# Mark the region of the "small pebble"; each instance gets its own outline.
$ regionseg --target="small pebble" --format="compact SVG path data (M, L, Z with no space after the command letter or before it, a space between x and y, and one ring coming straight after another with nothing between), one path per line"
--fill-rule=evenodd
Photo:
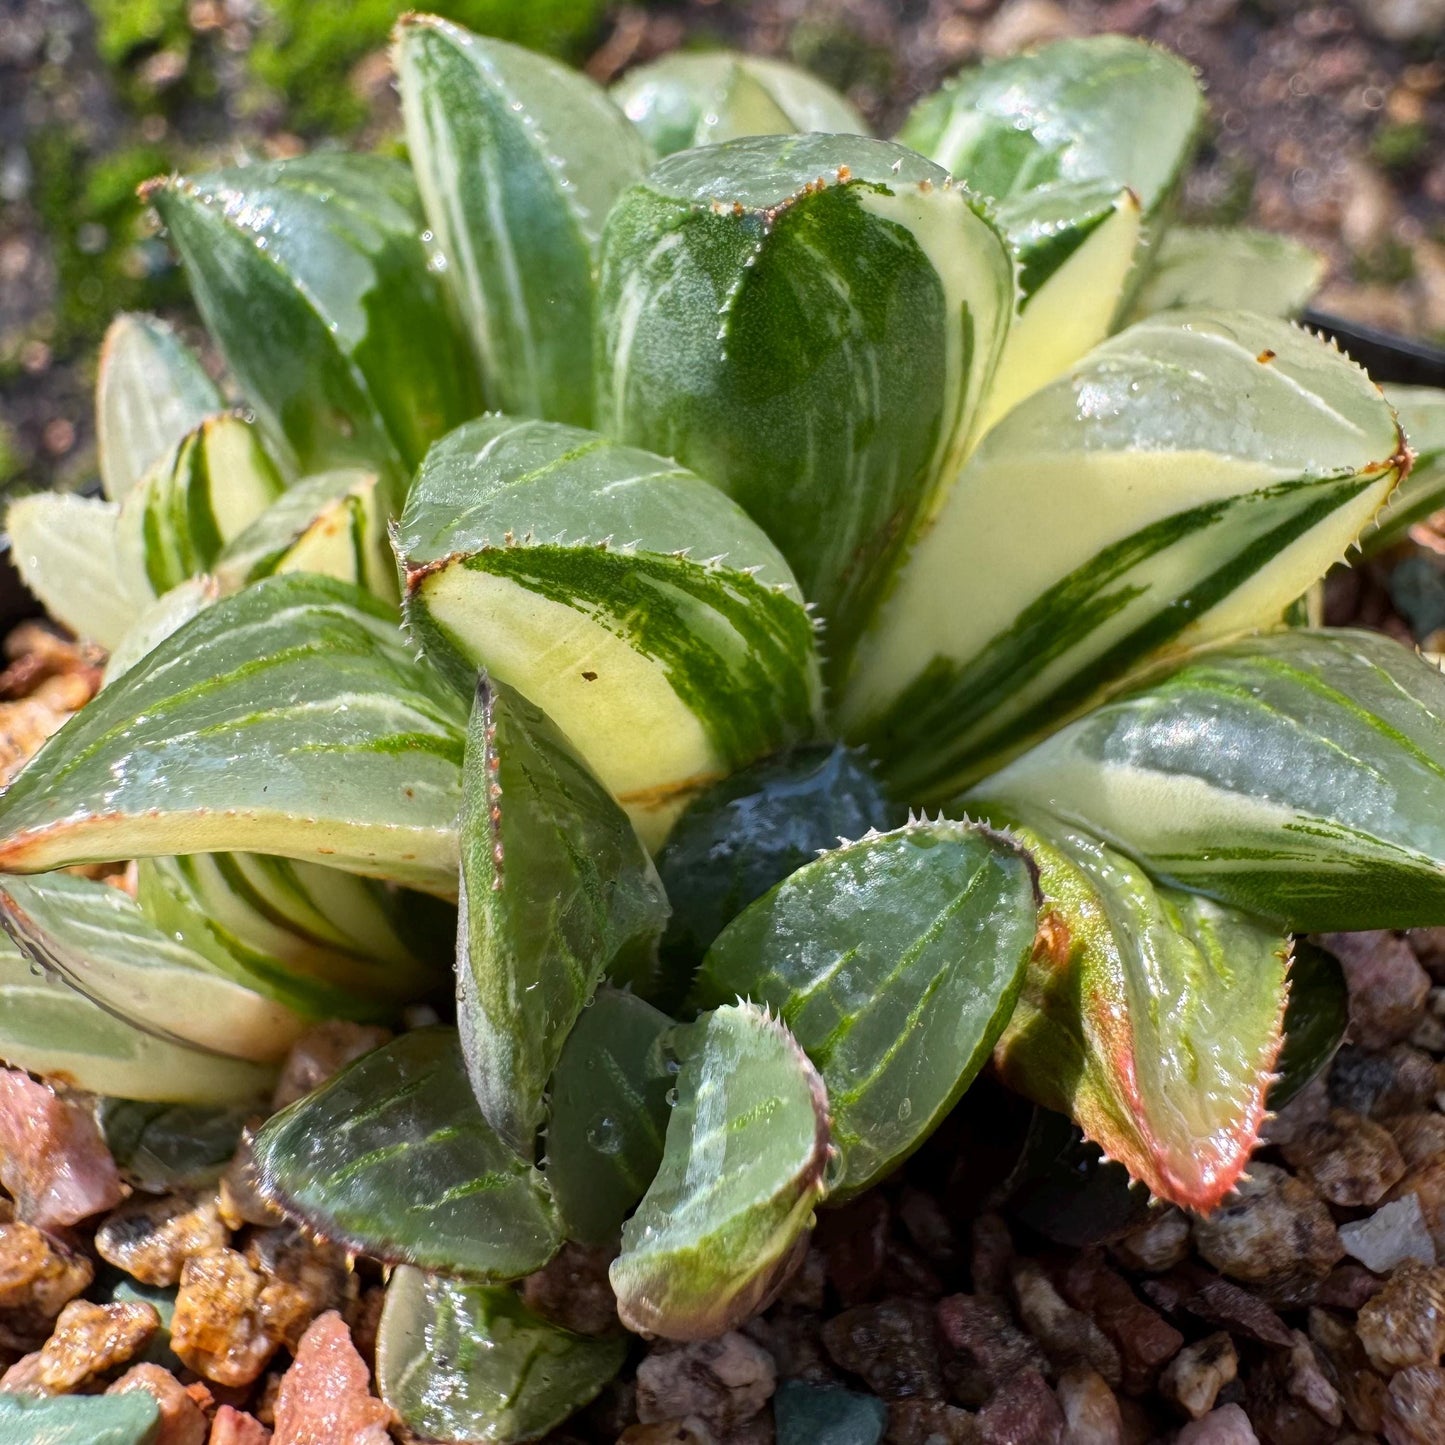
M1044 1371L1048 1365L1038 1343L1018 1329L999 1299L961 1294L942 1299L937 1306L938 1329L955 1358L948 1360L948 1380L951 1394L961 1405L973 1406L981 1405L1001 1386L1023 1371Z
M1171 1207L1110 1246L1115 1256L1127 1269L1148 1273L1161 1273L1175 1266L1188 1257L1191 1243L1190 1223L1187 1216L1179 1209Z
M1309 1337L1329 1363L1339 1390L1345 1414L1356 1428L1372 1434L1380 1430L1386 1401L1387 1382L1372 1370L1354 1327L1328 1310L1312 1307L1308 1313Z
M773 1404L777 1445L815 1445L822 1440L834 1445L878 1445L888 1424L889 1410L879 1398L829 1386L812 1386L790 1380L778 1388Z
M638 1420L645 1423L696 1416L724 1433L751 1419L764 1408L776 1389L777 1373L773 1357L755 1341L736 1331L711 1340L653 1349L638 1366L636 1408Z
M1122 1445L1123 1424L1119 1403L1107 1381L1095 1371L1081 1368L1064 1371L1058 1380L1056 1392L1064 1417L1063 1445Z
M1220 1407L1209 1414L1184 1426L1176 1436L1175 1445L1259 1445L1259 1441L1244 1411L1238 1404L1231 1403Z
M81 1293L93 1280L94 1268L89 1258L64 1246L32 1225L16 1221L0 1224L0 1311L24 1310L42 1319L53 1319L64 1305Z
M267 1332L260 1305L265 1278L240 1252L220 1248L188 1259L183 1266L171 1327L171 1347L179 1358L196 1373L225 1386L248 1385L257 1379L279 1345Z
M1436 1264L1436 1249L1422 1212L1418 1196L1412 1193L1384 1205L1366 1218L1339 1226L1339 1235L1346 1252L1377 1274L1385 1275L1407 1259L1426 1265Z
M1360 1310L1356 1326L1362 1343L1374 1366L1386 1372L1419 1364L1436 1364L1445 1348L1445 1270L1409 1263L1399 1266L1382 1290Z
M154 1445L205 1445L211 1435L205 1414L172 1373L154 1364L141 1364L133 1367L107 1388L106 1395L121 1395L137 1391L149 1394L157 1401L161 1415L160 1432Z
M1255 1295L1225 1279L1211 1278L1182 1302L1182 1307L1198 1318L1236 1335L1241 1335L1267 1345L1289 1348L1293 1336L1277 1312Z
M251 1415L228 1405L221 1405L212 1421L208 1445L269 1445L272 1439L272 1432Z
M1408 1037L1422 1011L1430 985L1430 978L1404 937L1385 931L1325 934L1320 941L1341 963L1349 991L1350 1037L1367 1048L1380 1049Z
M939 1400L898 1400L888 1404L888 1427L885 1439L888 1445L979 1445L980 1433L977 1417L974 1413ZM816 1445L811 1438L807 1445Z
M295 1360L282 1379L275 1407L274 1445L391 1445L389 1408L371 1394L368 1370L356 1351L340 1314L328 1311L309 1325L296 1350Z
M160 1327L160 1316L153 1305L142 1303L95 1304L78 1299L64 1306L51 1336L41 1348L34 1377L46 1393L65 1393L127 1361L144 1348Z
M1065 1420L1057 1399L1040 1372L1029 1370L1018 1374L1001 1386L978 1415L982 1445L1062 1445Z
M1406 1044L1396 1044L1381 1053L1372 1053L1356 1045L1348 1044L1340 1048L1332 1062L1329 1075L1329 1089L1332 1100L1338 1107L1378 1119L1429 1109L1441 1087L1440 1067L1429 1055Z
M1176 1354L1184 1342L1184 1335L1136 1295L1128 1281L1106 1265L1098 1254L1084 1253L1070 1261L1063 1280L1064 1291L1070 1302L1090 1316L1118 1348L1122 1363L1124 1388L1131 1393L1141 1393L1151 1387L1161 1367Z
M178 1282L185 1258L227 1245L231 1239L222 1220L214 1191L161 1197L137 1196L110 1213L95 1233L96 1250L101 1257L145 1284L168 1287Z
M389 1030L382 1027L332 1019L308 1031L292 1047L283 1065L273 1097L272 1110L280 1110L321 1086L349 1063L388 1042L392 1036Z
M245 1244L245 1259L264 1279L257 1306L267 1335L294 1351L312 1321L328 1310L349 1307L356 1297L357 1283L348 1266L346 1253L337 1246L309 1239L292 1225L253 1232Z
M1399 1371L1390 1382L1383 1426L1385 1438L1389 1445L1439 1445L1445 1437L1445 1371L1434 1365L1415 1365Z
M1434 1242L1437 1258L1445 1259L1445 1154L1438 1159L1411 1170L1397 1185L1389 1197L1393 1201L1412 1195L1417 1199L1426 1227Z
M1232 1340L1222 1331L1184 1347L1163 1371L1158 1382L1159 1392L1192 1419L1199 1420L1213 1409L1221 1389L1237 1377L1238 1359Z
M1374 1206L1405 1173L1406 1165L1389 1130L1364 1116L1335 1108L1325 1122L1312 1126L1296 1139L1281 1146L1284 1158L1326 1202L1343 1207Z
M1426 1166L1445 1156L1445 1115L1432 1111L1400 1115L1383 1121L1394 1138L1407 1168L1414 1169Z
M1123 1379L1119 1351L1089 1316L1069 1305L1058 1292L1042 1268L1034 1261L1022 1260L1016 1262L1012 1272L1013 1293L1020 1321L1040 1344L1056 1371L1079 1365L1090 1366L1114 1386Z

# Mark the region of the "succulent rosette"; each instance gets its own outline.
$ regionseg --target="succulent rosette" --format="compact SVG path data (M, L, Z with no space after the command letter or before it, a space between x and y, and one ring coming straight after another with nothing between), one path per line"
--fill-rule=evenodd
M1441 502L1438 399L1384 395L1347 356L1289 321L1319 277L1316 258L1277 237L1170 226L1202 104L1193 72L1167 52L1116 37L1064 42L968 72L919 104L894 141L873 138L845 100L787 66L726 55L666 60L627 76L613 96L553 62L426 16L403 20L395 39L409 159L328 153L148 186L230 379L222 391L168 327L139 315L114 323L99 373L101 499L37 495L10 508L16 560L53 617L112 651L105 685L0 797L0 917L9 935L0 1058L105 1095L221 1108L256 1098L295 1037L319 1018L394 1023L419 1002L456 1021L402 1033L266 1123L254 1144L262 1191L310 1230L395 1267L377 1351L381 1391L413 1432L437 1439L532 1439L590 1398L623 1363L623 1339L575 1337L527 1309L513 1286L571 1241L620 1248L610 1276L627 1327L681 1340L723 1332L776 1296L820 1211L878 1183L924 1142L984 1068L1077 1126L1155 1196L1206 1211L1232 1190L1255 1142L1284 1043L1294 934L1445 923L1445 680L1386 636L1311 626L1310 591L1351 546L1387 538ZM137 859L134 895L59 869ZM1303 968L1300 1020L1332 981Z

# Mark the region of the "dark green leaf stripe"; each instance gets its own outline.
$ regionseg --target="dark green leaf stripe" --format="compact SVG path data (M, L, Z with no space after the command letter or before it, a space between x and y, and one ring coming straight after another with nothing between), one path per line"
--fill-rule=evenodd
M885 1176L925 1139L974 1079L1011 1014L1034 939L1037 902L1027 861L1006 841L969 824L918 824L834 849L796 872L739 915L716 939L698 979L693 1001L708 1008L743 996L766 1006L786 1025L823 1075L841 1167L831 1184L835 1197L854 1194Z
M618 192L641 175L649 158L643 140L593 81L547 58L471 32L433 16L409 16L398 27L395 53L410 153L428 219L445 262L444 279L466 319L483 372L490 407L586 426L592 417L591 338L594 321L594 251L605 216Z
M857 136L751 138L670 157L621 197L608 222L601 253L601 345L598 353L599 425L620 438L679 460L735 497L773 539L828 622L828 655L842 663L911 533L966 446L1013 309L1013 267L1001 237L943 171L903 148Z
M356 588L319 577L297 575L265 580L203 611L179 629L64 726L0 800L0 867L30 872L85 861L241 849L319 861L445 894L455 890L456 825L464 734L463 709L450 689L410 656L397 630L395 612Z
M518 1441L539 1439L593 1398L621 1367L629 1349L625 1336L584 1337L569 1333L527 1309L513 1290L444 1279L405 1267L395 1273L389 1285L377 1339L377 1384L382 1397L407 1427L423 1438L442 1440Z
M647 976L669 908L653 865L627 817L545 713L502 683L484 680L478 687L468 735L461 828L461 896L457 959L458 1021L474 1093L489 1124L517 1151L530 1159L544 1111L544 1093L569 1031L594 994L605 970L618 959Z
M390 1263L407 1263L491 1281L513 1280L541 1268L562 1243L554 1209L541 1175L506 1146L483 1119L468 1088L461 1048L454 1030L437 1028L410 1032L354 1062L323 1087L269 1119L255 1138L254 1151L261 1192L309 1228L353 1250Z
M1094 711L980 786L980 795L1042 810L1096 833L1162 878L1309 931L1343 928L1420 926L1445 921L1445 686L1437 670L1390 639L1371 633L1296 630L1201 652L1161 681Z

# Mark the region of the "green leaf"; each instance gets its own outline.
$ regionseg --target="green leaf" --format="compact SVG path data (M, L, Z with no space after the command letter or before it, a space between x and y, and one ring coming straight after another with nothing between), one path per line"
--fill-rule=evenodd
M685 992L692 975L721 929L748 905L826 849L875 829L886 829L903 822L904 813L888 801L867 756L845 747L801 749L745 768L701 794L682 815L657 858L658 871L673 911L662 945L665 979Z
M597 85L564 65L505 42L473 34L434 15L402 17L394 50L410 154L428 219L445 266L443 277L466 320L480 364L490 408L587 426L592 418L591 347L595 308L594 255L604 219L618 193L641 175L649 159L643 140Z
M1132 316L1136 319L1168 309L1213 308L1248 311L1283 317L1295 317L1304 309L1324 278L1325 260L1320 254L1288 237L1250 228L1173 227L1161 237L1147 275L1136 296Z
M896 791L912 799L939 798L1000 764L1162 654L1277 622L1286 608L1337 559L1392 492L1401 464L1401 442L1392 414L1366 375L1336 351L1287 323L1237 312L1146 320L1102 345L1064 377L1021 405L981 443L916 549L862 648L840 711L844 735L872 745Z
M131 897L117 888L61 873L26 879L11 877L0 880L0 924L35 962L53 971L103 1007L145 1031L175 1043L255 1062L279 1062L307 1026L307 1020L288 1008L210 969L208 960L151 923Z
M662 1043L674 1020L632 994L603 986L567 1036L550 1087L546 1175L569 1239L599 1247L614 1244L625 1218L643 1196L661 1161L669 1114L668 1095L675 1079Z
M196 357L166 323L151 315L123 312L111 322L102 345L96 389L97 456L105 497L119 502L149 469L205 418L224 409L224 400Z
M233 413L208 418L187 434L131 487L121 505L117 526L116 561L129 591L136 597L161 596L188 579L209 570L226 544L257 519L284 490L282 478L263 448L255 428Z
M214 1183L235 1153L250 1112L244 1107L207 1107L105 1097L99 1104L95 1115L112 1156L130 1184L148 1193L162 1193Z
M155 1398L144 1390L133 1390L119 1395L46 1397L6 1392L0 1395L0 1437L28 1445L157 1445L161 1438L161 1410Z
M747 136L800 133L867 134L868 128L860 114L843 96L808 72L778 60L725 50L697 54L675 53L628 71L611 89L613 98L659 156Z
M116 536L119 506L111 502L64 493L40 492L10 502L4 520L10 540L10 553L20 577L54 620L107 649L122 640L141 606L124 583L116 565Z
M6 937L0 937L0 1057L6 1064L33 1072L58 1084L96 1094L198 1105L251 1104L269 1094L275 1075L274 1069L182 1046L143 1031L117 1017L59 979L49 976Z
M1198 897L1155 886L1140 869L1096 839L1026 809L988 809L991 820L1010 827L1037 864L1042 895L1037 941L1017 1007L996 1048L995 1062L1006 1085L1047 1108L1070 1114L1094 1142L1157 1195L1192 1210L1208 1211L1232 1190L1256 1141L1281 1036L1289 942L1278 928Z
M199 309L244 393L292 470L304 475L352 465L380 471L397 484L415 467L429 441L481 409L474 369L420 237L424 225L414 185L404 165L389 158L331 151L204 176L157 181L146 189L182 258Z
M823 1076L841 1167L829 1183L834 1198L855 1194L886 1176L931 1133L976 1077L1013 1010L1034 939L1037 902L1028 861L1005 840L967 823L916 823L836 848L794 873L735 919L714 942L694 989L694 1002L702 1009L745 997L768 1008L789 1030Z
M841 664L940 485L951 477L969 440L1013 310L1013 265L1000 235L942 170L902 147L864 137L811 135L746 139L671 156L620 198L608 221L601 252L601 339L598 353L599 425L621 439L675 458L734 496L772 538L827 621L830 659Z
M215 971L310 1018L338 1017L371 1021L394 1019L402 1004L445 991L452 941L444 936L450 910L437 901L330 868L255 854L197 854L139 860L137 898L145 914L168 935L202 955ZM316 906L318 898L335 918L347 918L347 927L340 928Z
M830 1155L827 1096L821 1078L786 1029L750 1003L741 1003L711 1012L674 1036L681 1064L661 1167L623 1232L622 1251L609 1270L622 1322L635 1331L675 1339L708 1339L736 1326L770 1303L801 1256L816 1206L826 1191L824 1176Z
M1445 390L1431 387L1411 387L1390 385L1383 388L1387 401L1396 409L1407 443L1415 455L1414 462L1387 509L1377 519L1378 525L1362 537L1362 548L1368 556L1404 540L1412 526L1445 508Z
M453 1029L431 1028L407 1033L349 1065L326 1084L266 1121L253 1144L259 1191L305 1227L348 1249L388 1263L405 1263L495 1282L519 1278L545 1266L563 1240L543 1176L502 1142L482 1117L468 1087L461 1047Z
M649 844L658 843L692 792L737 768L815 732L820 698L814 631L787 566L771 543L731 500L676 464L575 428L489 416L460 429L432 450L411 492L396 542L406 573L407 623L426 654L470 697L479 668L541 706L624 808Z
M1280 1110L1328 1066L1344 1037L1349 1024L1349 997L1344 972L1335 955L1307 940L1296 940L1289 974L1289 998L1284 1020L1284 1043L1277 1060L1276 1077L1267 1095L1270 1109Z
M381 1396L409 1430L432 1440L516 1442L540 1438L593 1398L621 1367L629 1349L625 1336L590 1338L572 1334L530 1312L512 1290L431 1277L407 1268L397 1270L389 1284L377 1339L377 1381Z
M568 1034L608 968L650 976L669 906L652 863L626 816L588 769L563 733L534 704L502 684L481 680L468 733L461 826L461 880L457 967L458 1020L471 1084L483 1114L502 1139L530 1159L544 1112L544 1092Z
M1299 933L1445 924L1445 681L1436 669L1390 638L1374 632L1293 630L1199 652L1163 679L1094 711L981 785L977 792L992 800L1039 809L1092 832L1137 860L1154 876L1265 916L1280 918Z
M195 616L67 723L0 797L0 868L28 873L83 862L230 849L254 849L392 879L445 895L455 889L456 826L465 720L452 690L414 660L400 639L393 610L353 588L320 577L293 575L263 581Z
M353 583L392 604L400 601L397 569L387 533L386 497L376 474L346 469L306 479L289 489L221 550L214 570L224 590L233 591L267 576L290 572L310 572Z
M213 576L202 574L185 580L142 608L112 649L104 670L102 686L107 686L123 675L182 626L219 598L221 588Z

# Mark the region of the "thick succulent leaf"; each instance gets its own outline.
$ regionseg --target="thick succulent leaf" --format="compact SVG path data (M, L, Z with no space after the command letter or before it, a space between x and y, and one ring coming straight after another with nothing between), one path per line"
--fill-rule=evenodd
M1013 311L1013 265L1002 238L965 191L950 184L945 172L904 148L864 137L811 135L746 139L671 156L620 198L608 221L601 252L601 340L598 353L599 425L621 439L676 458L736 498L774 541L827 621L830 659L845 659L915 523L925 515L940 484L952 476L969 439Z
M186 580L209 570L226 544L250 526L284 491L282 476L266 453L257 430L237 414L223 414L205 419L167 452L125 495L117 524L116 561L129 591L137 597L162 596Z
M40 492L12 501L6 510L5 524L10 540L10 554L23 581L53 619L80 635L108 648L117 645L131 626L141 605L125 585L116 566L116 536L119 508L116 503L62 493Z
M1280 1044L1289 942L1280 929L1203 898L1156 886L1135 864L1090 836L1026 810L989 810L995 822L1009 825L1037 864L1041 891L1037 941L1017 1008L994 1052L1004 1083L1045 1107L1071 1115L1088 1137L1157 1195L1192 1210L1210 1210L1232 1189L1254 1146Z
M794 873L735 919L714 942L695 987L694 1002L704 1009L741 997L763 1005L783 1022L822 1073L841 1165L829 1182L833 1197L853 1195L887 1175L928 1136L972 1082L1011 1015L1033 945L1037 903L1028 861L1004 839L967 823L918 823L836 848Z
M1372 632L1293 630L1200 652L1163 679L1094 711L980 785L977 792L992 800L1039 809L1094 833L1140 862L1153 876L1265 916L1280 918L1300 932L1445 924L1445 681L1434 667L1386 636Z
M0 798L0 869L31 873L75 863L230 849L247 849L307 859L448 895L455 889L458 809L465 720L454 692L408 654L390 608L352 587L320 577L295 574L261 582L195 616L61 728Z
M1246 227L1172 227L1160 238L1147 275L1136 294L1132 313L1135 319L1165 310L1211 308L1248 311L1291 318L1302 312L1324 277L1325 263L1321 254L1285 236Z
M1344 971L1335 955L1307 940L1295 940L1289 976L1289 998L1284 1020L1284 1043L1278 1058L1276 1076L1267 1097L1272 1110L1281 1109L1328 1066L1344 1037L1349 1024L1349 994Z
M681 1065L661 1165L639 1207L623 1228L622 1252L609 1269L621 1319L630 1329L674 1339L706 1339L727 1331L767 1305L781 1287L803 1250L816 1205L826 1192L825 1174L830 1155L827 1095L821 1078L786 1028L749 1003L712 1011L672 1037Z
M136 1026L172 1042L248 1061L278 1062L307 1027L307 1020L291 1009L211 969L206 958L154 925L130 896L119 889L63 873L30 878L9 877L0 882L0 925L37 964L55 973L103 1007Z
M484 679L478 686L468 735L461 828L461 881L457 952L458 1021L471 1084L483 1114L501 1138L530 1159L544 1112L544 1093L568 1033L593 995L610 963L649 976L669 908L653 864L624 813L596 779L559 728L537 707L504 684Z
M187 1047L154 1036L121 1019L60 979L48 974L5 935L0 941L0 1060L63 1085L95 1094L196 1105L251 1104L269 1094L276 1073L272 1068Z
M613 98L659 156L747 136L800 133L867 134L867 125L851 103L825 83L800 68L774 59L725 50L696 54L675 53L629 71L612 89Z
M374 155L317 152L301 158L187 178L158 181L146 189L182 258L199 309L249 402L296 472L308 474L351 465L380 470L396 483L405 479L431 440L481 409L475 371L420 236L424 224L414 184L403 163Z
M476 1442L516 1442L538 1439L590 1401L620 1369L628 1351L626 1336L582 1337L564 1330L528 1310L513 1290L429 1276L407 1267L392 1275L377 1336L376 1369L379 1392L407 1428L425 1439Z
M426 654L471 696L479 667L542 707L628 812L648 842L658 843L692 792L736 768L815 732L820 696L814 629L779 551L732 501L674 463L575 428L489 416L460 429L430 451L408 501L396 543L406 571L407 623Z
M410 155L430 227L445 264L443 277L469 327L491 408L587 426L592 418L591 343L595 311L594 254L605 217L620 190L640 177L649 160L646 144L601 89L586 77L550 59L496 39L484 38L432 15L405 17L398 28L395 50Z
M682 992L719 931L744 908L826 849L846 838L859 838L874 829L885 830L904 822L904 812L887 800L870 760L860 752L839 746L816 746L766 760L738 772L701 794L682 815L657 857L657 867L673 912L661 946L666 983L680 982Z
M375 473L341 469L309 478L290 488L222 549L214 570L221 585L228 593L265 577L287 572L310 572L357 584L387 602L396 603L400 597L396 563L389 542L385 491Z
M250 1114L244 1106L208 1107L110 1097L100 1100L94 1112L109 1151L127 1182L149 1193L161 1193L213 1183L234 1156Z
M567 1036L550 1088L546 1175L569 1239L599 1247L614 1243L624 1220L645 1193L661 1161L669 1114L668 1095L676 1079L662 1041L674 1020L631 993L603 987Z
M118 1395L50 1397L7 1392L0 1395L0 1438L31 1445L157 1445L162 1437L161 1409L154 1396L143 1390L132 1390Z
M102 345L96 391L97 457L105 497L120 501L147 471L208 416L224 410L225 402L199 361L168 324L155 317L138 313L121 313L110 324Z
M1368 556L1404 539L1412 526L1445 508L1445 389L1389 385L1383 388L1387 401L1396 409L1407 442L1414 455L1414 463L1385 512L1377 519L1378 525L1363 536L1362 547Z
M940 798L1058 726L1159 654L1272 623L1338 557L1389 496L1402 466L1402 446L1393 416L1372 382L1341 354L1288 323L1236 312L1146 320L1098 348L1067 375L1021 405L982 442L911 558L862 649L841 710L845 735L873 744L898 792L912 798ZM1047 519L1047 526L1020 526L1020 518Z
M378 882L319 866L253 854L197 854L139 860L137 898L145 914L167 934L202 955L217 972L310 1018L392 1019L403 1003L443 991L450 951L439 924L450 911L433 899L393 891ZM312 898L313 885L331 904L351 912L351 927L344 934L321 915ZM402 930L409 916L416 924L415 948L406 943Z
M220 586L213 576L202 574L187 579L140 609L124 634L114 646L106 663L102 685L109 685L128 671L182 626L220 597Z
M491 1281L515 1280L544 1266L563 1241L556 1213L543 1177L504 1143L483 1119L469 1090L461 1046L453 1029L433 1028L409 1032L349 1065L321 1088L273 1116L256 1135L253 1146L259 1191L304 1226L347 1248L389 1263L404 1263Z

